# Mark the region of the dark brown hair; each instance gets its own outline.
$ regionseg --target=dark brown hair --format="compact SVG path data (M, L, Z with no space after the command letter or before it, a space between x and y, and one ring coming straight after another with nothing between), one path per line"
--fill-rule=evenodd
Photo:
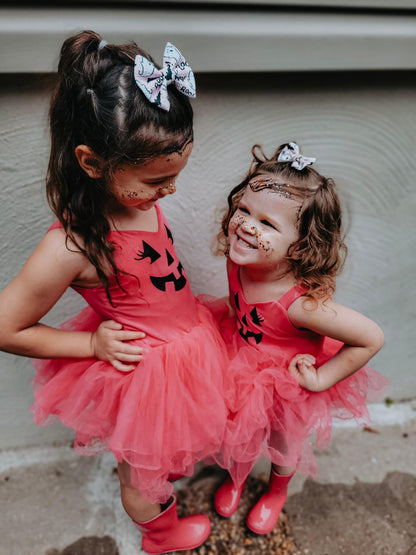
M278 162L279 153L289 144L285 143L278 148L271 158L267 158L261 146L256 144L252 148L253 161L244 179L228 194L228 208L222 220L222 228L218 236L218 252L228 254L228 226L247 185L256 178L265 175L277 178L281 186L279 191L285 190L291 198L300 202L297 223L299 238L288 248L287 257L289 264L289 272L293 272L294 278L308 289L306 295L315 299L328 297L335 292L335 278L342 269L347 252L342 225L342 210L335 183L331 178L326 178L309 165L300 171L292 167L290 162Z
M107 212L112 196L108 186L112 171L119 165L125 163L139 164L165 153L180 151L193 139L193 112L189 100L173 86L168 86L170 105L170 110L166 111L149 102L135 83L133 70L135 57L140 53L154 63L150 55L133 42L121 45L103 44L101 36L95 32L87 30L66 39L61 48L56 87L52 97L49 114L51 138L51 148L46 183L47 198L52 210L62 224L67 235L95 267L109 295L109 278L113 273L117 280L118 270L113 259L113 245L108 239L110 228ZM92 179L79 166L74 149L81 144L89 146L106 164L103 178Z

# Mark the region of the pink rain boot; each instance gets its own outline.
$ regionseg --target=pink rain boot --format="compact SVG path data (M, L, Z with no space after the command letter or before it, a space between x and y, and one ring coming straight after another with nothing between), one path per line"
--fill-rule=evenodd
M247 519L247 526L254 532L261 535L270 533L276 525L279 515L287 499L287 491L289 482L294 473L287 475L280 475L276 473L272 467L270 474L270 479L268 491L262 496L250 512Z
M215 493L214 504L216 511L222 516L228 518L232 516L235 512L237 510L244 484L244 483L239 487L235 486L230 476L228 477Z
M151 520L143 522L134 522L137 527L142 533L142 549L149 554L161 554L184 550L189 550L200 546L209 536L211 529L210 521L206 515L194 515L180 519L177 517L177 507L176 496L172 496L167 507L161 513Z
M184 474L174 473L170 473L168 477L168 481L171 482L175 482L181 479L185 476Z

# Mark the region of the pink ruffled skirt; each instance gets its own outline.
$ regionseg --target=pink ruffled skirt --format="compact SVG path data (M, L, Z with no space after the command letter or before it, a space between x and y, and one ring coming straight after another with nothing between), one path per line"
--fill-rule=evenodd
M278 466L289 466L306 475L316 476L318 469L312 446L322 449L328 446L334 419L348 420L354 419L359 426L371 425L367 404L380 399L390 382L378 372L367 366L325 391L317 393L303 389L287 370L291 357L277 347L272 350L243 344L239 338L234 319L226 316L229 308L205 294L199 298L209 307L221 326L222 334L229 351L230 363L225 378L225 395L229 416L223 444L215 459L218 464L229 471L234 482L238 485L242 484L258 459L262 455ZM316 362L321 365L338 351L342 345L339 341L325 338L322 351Z
M173 487L168 480L169 473L192 474L195 463L209 458L219 449L224 437L227 413L224 398L223 377L226 360L225 347L211 314L205 306L197 305L199 324L172 341L150 347L145 357L131 373L119 372L107 362L91 359L32 360L37 371L34 381L34 402L32 408L35 424L46 425L57 419L76 432L74 447L79 454L88 455L111 450L118 462L127 461L131 470L131 482L151 503L164 503L172 493ZM102 320L91 308L87 307L77 316L62 326L65 329L95 331Z

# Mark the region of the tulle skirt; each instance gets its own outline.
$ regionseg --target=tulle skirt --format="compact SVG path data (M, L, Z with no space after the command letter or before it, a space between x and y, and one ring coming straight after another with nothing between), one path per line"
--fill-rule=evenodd
M227 428L221 450L216 456L216 462L229 471L234 482L239 486L244 481L258 459L263 455L276 465L293 467L296 471L311 476L317 476L318 469L313 447L322 449L328 446L334 419L348 420L354 419L359 426L371 425L367 404L380 399L390 382L372 368L365 366L347 378L323 392L311 392L301 387L287 369L293 354L289 355L277 347L259 348L241 343L239 338L234 319L226 317L228 308L204 295L201 299L211 310L220 324L231 362L225 377L225 395L229 414ZM333 356L342 346L341 342L325 337L322 350L317 359L318 366Z
M196 462L208 459L219 449L224 437L227 413L224 398L223 377L226 360L225 347L211 314L207 308L197 303L199 324L172 341L151 347L134 371L127 373L119 372L107 362L91 359L71 359L31 360L37 371L34 381L34 402L32 408L35 424L46 425L57 419L76 432L74 449L83 456L111 450L118 462L126 461L130 466L131 483L152 503L165 503L174 489L168 478L170 473L191 475ZM62 326L66 330L94 331L103 320L88 306L77 316Z

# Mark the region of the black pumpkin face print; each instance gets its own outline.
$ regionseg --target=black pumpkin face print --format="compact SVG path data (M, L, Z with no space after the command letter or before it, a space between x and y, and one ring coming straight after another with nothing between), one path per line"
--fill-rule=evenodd
M264 320L262 316L258 314L256 306L248 313L243 313L240 308L240 304L238 294L237 292L234 296L234 301L236 309L236 313L239 324L239 333L242 338L249 344L251 338L257 345L261 342L263 338L263 334L261 331L257 330L255 326L261 327L261 325Z
M152 265L156 260L160 258L161 255L147 243L144 241L142 241L143 246L143 250L142 251L137 253L138 256L134 259L137 260L143 260L147 258L151 259L149 260Z
M142 260L149 259L151 265L152 264L161 258L166 260L166 274L158 276L154 275L150 275L149 278L154 287L161 291L166 292L167 284L172 283L175 291L179 291L185 287L187 280L181 263L177 259L177 264L176 269L171 267L175 264L175 259L167 248L163 253L161 253L155 250L150 244L145 241L142 241L142 250L138 252L135 260L141 261ZM173 238L169 228L165 225L166 234L172 245L173 245Z

